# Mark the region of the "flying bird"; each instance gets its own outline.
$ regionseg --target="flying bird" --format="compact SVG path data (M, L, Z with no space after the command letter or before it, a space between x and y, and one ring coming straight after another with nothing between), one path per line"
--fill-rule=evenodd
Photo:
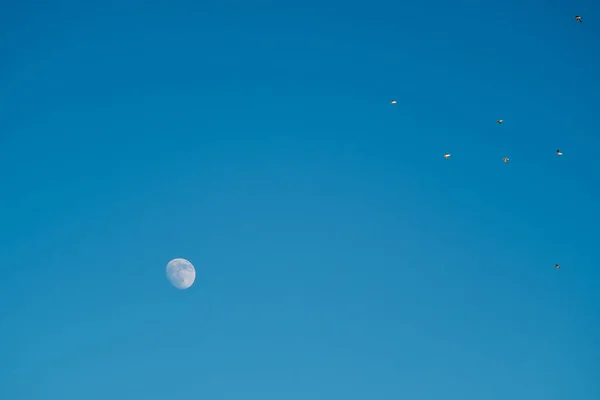
M582 23L582 20L580 16L575 16L575 20L576 20L580 23Z
M558 156L562 156L564 154L559 150L556 151Z
M444 153L444 158L448 159L452 156L451 155L450 153L446 153L445 155Z
M556 264L555 267L555 269L560 269L561 268L559 264Z
M503 163L508 163L509 162L509 158L505 157L501 159L505 162Z
M393 104L397 104L397 101L395 100L391 100L391 102L389 103Z
M497 120L498 125L499 124L502 124L504 122L502 121L504 120L501 119Z

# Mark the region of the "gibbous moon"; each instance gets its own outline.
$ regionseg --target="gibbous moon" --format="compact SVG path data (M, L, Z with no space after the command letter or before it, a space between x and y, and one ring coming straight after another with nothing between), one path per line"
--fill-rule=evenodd
M181 258L177 258L172 260L167 264L166 269L166 275L171 284L178 289L186 289L192 286L195 280L196 274L195 268L188 260Z

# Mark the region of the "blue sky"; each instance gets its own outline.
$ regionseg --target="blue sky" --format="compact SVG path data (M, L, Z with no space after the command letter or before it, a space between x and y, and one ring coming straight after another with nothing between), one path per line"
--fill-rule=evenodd
M0 314L0 398L15 400L98 400L194 398L228 400L374 399L449 400L600 399L600 271L597 266L600 187L598 157L600 5L592 1L432 1L420 4L400 1L206 2L125 2L3 2L0 26L0 164L3 190L0 211ZM165 278L166 262L178 256L189 259L197 268L197 282L187 292L174 289Z

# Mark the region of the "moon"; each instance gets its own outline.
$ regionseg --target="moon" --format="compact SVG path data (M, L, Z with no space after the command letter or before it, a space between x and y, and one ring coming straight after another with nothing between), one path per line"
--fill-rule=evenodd
M166 275L171 284L178 289L187 289L192 286L195 280L196 274L195 268L188 260L181 258L177 258L172 260L167 264L166 269Z

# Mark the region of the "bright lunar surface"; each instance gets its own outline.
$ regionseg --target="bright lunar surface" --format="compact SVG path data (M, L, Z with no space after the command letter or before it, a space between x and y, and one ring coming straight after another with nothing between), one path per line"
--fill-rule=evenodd
M194 266L187 260L181 258L177 258L172 260L167 264L166 269L166 273L167 277L173 286L179 289L186 289L192 286L195 280L196 274Z

